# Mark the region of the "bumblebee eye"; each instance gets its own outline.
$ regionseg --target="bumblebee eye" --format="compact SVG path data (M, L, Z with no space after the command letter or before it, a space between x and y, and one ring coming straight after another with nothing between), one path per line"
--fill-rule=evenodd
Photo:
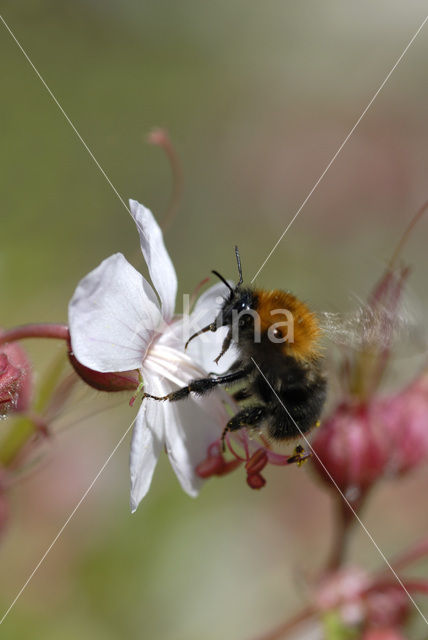
M273 334L276 339L278 339L278 340L283 338L283 336L282 332L279 328L275 328Z
M239 302L235 304L234 309L239 312L243 311L247 306L246 302L244 300L240 300Z

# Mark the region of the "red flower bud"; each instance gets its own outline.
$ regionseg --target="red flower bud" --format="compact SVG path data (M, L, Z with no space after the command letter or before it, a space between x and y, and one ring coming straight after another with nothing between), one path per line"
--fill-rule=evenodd
M369 591L366 597L366 616L371 626L382 627L391 627L400 626L404 624L410 613L411 609L411 604L407 594L400 585L384 586L379 585L379 588L374 588Z
M23 349L16 343L12 343L3 344L0 348L0 414L5 415L10 411L24 411L29 407L32 391L32 380L30 367L30 363Z
M389 446L389 457L387 471L395 473L405 473L418 465L428 457L428 374L423 374L401 392L379 402L375 407L376 420L383 425L384 436Z
M313 458L314 464L323 479L330 483L329 473L344 493L351 489L357 489L361 493L368 489L381 475L407 472L428 458L428 375L424 373L403 390L385 398L373 398L365 404L356 406L350 403L344 403L326 420L312 442L316 454Z
M315 467L322 478L331 485L330 475L344 493L357 490L356 499L383 473L387 457L387 445L386 434L382 433L377 422L372 419L370 408L366 406L356 406L345 403L337 408L330 418L326 420L321 428L317 433L313 442L314 455L313 460Z
M358 567L347 567L326 575L322 579L319 584L315 599L318 608L322 611L327 611L340 608L345 622L349 624L359 623L363 619L364 613L364 609L361 596L362 592L367 589L370 584L370 580L368 574Z
M137 370L121 372L101 373L84 366L76 359L72 353L69 353L69 360L77 374L85 383L94 388L101 391L114 392L132 390L138 389L139 381L139 375Z

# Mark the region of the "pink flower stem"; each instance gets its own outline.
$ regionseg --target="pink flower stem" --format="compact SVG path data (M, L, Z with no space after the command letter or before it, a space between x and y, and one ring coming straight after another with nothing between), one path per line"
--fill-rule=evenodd
M398 571L404 568L418 560L423 557L428 555L428 539L424 539L411 548L410 549L391 561L391 564L396 571Z
M48 338L61 339L67 341L69 340L69 330L67 326L68 325L58 324L40 323L42 324L29 324L16 327L0 333L0 345L6 343L29 338Z
M182 200L183 190L183 174L179 158L172 143L168 133L165 129L160 128L152 131L148 137L148 142L163 149L166 155L170 165L173 180L171 196L161 226L164 231L169 228L177 213Z
M337 499L341 501L336 503L336 517L334 531L334 537L329 559L326 566L326 572L332 572L337 570L342 565L346 553L349 540L349 535L356 520L354 514L340 495ZM352 506L355 512L358 512L362 505L364 496L361 496L358 502L353 503Z
M257 640L278 640L285 637L297 627L302 623L306 621L315 615L315 611L312 607L308 607L303 609L298 613L294 616L274 629L258 637Z
M417 224L422 216L425 214L428 209L428 200L420 208L416 213L405 230L390 260L388 268L391 272L393 270L405 244L406 243L414 228Z
M403 584L406 590L410 593L415 593L428 594L428 581L423 579L419 579L415 579L403 580ZM397 589L400 588L395 580L380 580L374 582L370 587L363 592L364 596L365 595L372 592L376 592L383 591L389 588L393 588Z

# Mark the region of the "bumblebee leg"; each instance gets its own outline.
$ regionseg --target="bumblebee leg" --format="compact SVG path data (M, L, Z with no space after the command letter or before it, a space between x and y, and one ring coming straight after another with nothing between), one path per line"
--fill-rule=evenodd
M143 398L150 398L160 401L164 401L168 400L174 402L188 397L191 392L201 395L212 390L217 386L230 384L247 376L250 371L247 369L242 369L222 375L214 377L203 378L191 381L188 385L168 394L164 396L154 396L148 393L143 394Z
M215 358L214 362L217 364L226 351L229 349L232 341L232 330L229 330L224 340L220 354Z
M236 431L246 427L254 427L265 419L269 413L268 408L264 405L255 405L243 409L230 419L224 429L221 437L223 450L225 450L225 438L228 432Z

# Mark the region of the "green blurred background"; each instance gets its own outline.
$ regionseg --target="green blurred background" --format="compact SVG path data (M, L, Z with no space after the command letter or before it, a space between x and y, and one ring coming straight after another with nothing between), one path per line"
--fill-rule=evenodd
M161 150L148 145L144 138L154 126L167 126L180 157L185 177L185 191L180 213L165 239L179 275L181 293L189 291L214 268L234 278L233 244L239 244L247 280L253 276L426 15L426 2L409 0L405 3L368 0L352 4L336 0L324 3L244 0L220 1L17 0L2 3L2 15L124 199L135 197L162 217L170 193L170 171ZM270 469L266 488L259 493L247 489L242 472L208 482L196 501L183 494L165 459L157 468L152 489L134 516L128 511L128 438L106 469L4 623L4 637L181 640L248 639L284 619L306 600L307 578L323 565L331 534L331 500L305 469ZM1 247L0 256L1 326L34 321L66 321L68 302L79 279L111 253L121 251L141 269L134 224L4 27L0 28L1 95L0 105ZM257 280L261 286L289 288L320 310L349 310L351 296L365 297L414 211L428 198L427 31L425 27ZM120 403L82 388L77 403L64 415L36 473L14 486L10 494L10 521L2 540L0 604L6 610L131 420L126 395ZM387 556L424 534L428 526L425 498L428 470L423 468L406 479L382 484L365 513L365 523ZM423 318L426 307L426 220L406 248L406 259L413 265L412 294ZM351 550L353 560L371 568L382 561L362 531L356 533ZM27 344L38 372L43 372L59 350L54 344Z

